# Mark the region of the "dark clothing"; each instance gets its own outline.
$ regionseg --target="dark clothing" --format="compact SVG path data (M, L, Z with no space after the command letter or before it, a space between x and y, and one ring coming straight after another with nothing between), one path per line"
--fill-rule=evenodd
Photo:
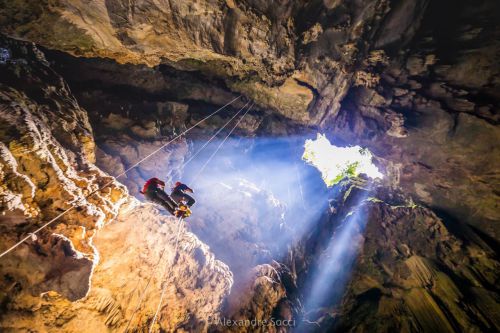
M173 191L180 191L184 193L187 192L191 192L192 194L193 190L186 185L181 183L177 186L173 188Z
M177 203L166 193L162 190L160 189L148 188L148 189L145 193L145 197L150 201L154 203L159 204L169 211L172 215L175 215L175 210L177 207Z
M141 193L145 195L146 199L154 203L158 204L162 206L166 209L173 215L175 215L179 204L182 200L186 201L187 206L191 207L196 201L189 195L185 192L194 192L188 186L179 182L177 183L178 185L174 187L170 196L163 191L165 183L157 178L150 178L145 184Z
M177 208L177 204L169 197L167 193L165 193L163 189L165 185L165 183L157 178L150 178L145 184L142 191L141 191L149 201L159 204L169 211L173 215L176 208Z
M178 203L182 200L186 200L186 204L190 207L195 203L195 199L189 195L181 191L175 190L171 193L171 195L172 199L176 202Z
M174 201L178 203L182 200L186 201L187 206L191 207L195 202L195 199L186 193L187 192L193 192L193 190L188 187L188 186L184 184L181 184L175 187L174 187L172 191L171 196Z

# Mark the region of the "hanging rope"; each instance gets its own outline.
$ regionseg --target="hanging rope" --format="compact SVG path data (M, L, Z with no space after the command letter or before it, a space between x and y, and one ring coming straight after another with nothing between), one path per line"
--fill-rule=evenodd
M191 182L192 183L194 183L198 178L212 159L217 153L221 148L230 136L240 123L253 106L253 103L233 127L223 140L219 145L212 155L211 155L202 167L198 172L193 178Z
M250 102L248 101L245 105L222 126L201 148L184 163L182 167L184 168L186 166L207 146L221 131L229 125L231 121L235 119L246 107ZM137 306L136 306L124 332L127 332L132 321L136 313L142 304L145 295L149 287L150 283L158 268L163 255L166 249L166 246L160 255L160 259L155 267L155 271L149 278L145 288L140 297ZM178 234L176 240L176 244L178 241ZM180 226L178 232L179 233ZM177 243L176 246L177 248Z
M124 331L124 332L128 332L129 327L143 300L147 290L149 286L153 276L155 275L158 268L165 252L166 251L166 247L164 247L164 248L156 265L155 264L155 269L154 271L150 276L146 284L146 286L144 290L141 294L139 298L139 301L136 307L135 307L131 317L130 318Z
M183 168L189 164L208 144L225 128L229 125L229 123L237 117L250 102L249 100L231 119L224 124L224 126L219 129L203 146L183 164Z
M173 266L175 262L175 259L177 255L177 251L179 242L179 237L181 229L182 221L182 217L180 217L179 220L178 228L174 250L174 259L171 265L168 265L168 261L166 266L164 272L165 273L161 276L165 277L169 269L168 268ZM154 325L156 321L162 304L166 289L166 284L165 282L162 288L162 292L160 296L160 300L151 324L150 323L149 333L151 333ZM160 282L165 279L162 278Z
M221 148L243 119L253 106L253 103L245 112L219 145L202 167L193 180L193 183L208 164ZM163 303L163 299L165 295L167 283L164 283L160 297L159 303L156 310L155 314L149 328L149 333L151 333L155 324L160 310ZM178 240L178 234L177 236L174 253L177 254ZM165 277L168 270L167 268L165 271ZM169 267L173 267L174 262L173 264ZM175 256L174 259L175 261Z
M70 202L70 207L34 231L29 234L11 247L0 254L0 258L12 251L23 243L54 222L67 213L76 208L75 204L81 201L88 199L98 192L113 184L114 180L126 174L143 162L151 157L179 138L187 133L200 124L216 114L225 108L230 105L241 97L240 95L196 123L189 128L166 143L131 166L118 175L112 180L106 183L102 186L98 188L91 192L83 198L76 199Z

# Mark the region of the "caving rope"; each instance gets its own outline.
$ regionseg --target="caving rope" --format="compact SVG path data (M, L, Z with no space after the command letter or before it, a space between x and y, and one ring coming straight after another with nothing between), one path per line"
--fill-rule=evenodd
M192 183L194 183L198 178L212 159L217 153L221 148L230 136L240 123L253 106L253 103L233 127L223 140L219 145L217 148L207 160L203 166L202 166L198 172L193 178L191 182Z
M168 271L168 268L173 266L175 263L177 255L177 251L179 242L179 238L181 229L182 221L182 215L179 219L178 224L178 228L175 245L174 250L174 257L173 261L171 265L170 264L169 266L167 261L164 271L164 274L160 275L165 277ZM151 333L157 318L162 304L166 289L166 284L164 281L164 286L162 287L162 291L160 296L160 300L151 324L148 332ZM165 281L165 278L161 280Z
M136 306L130 318L124 331L124 333L128 332L128 330L133 319L135 315L139 309L142 304L144 297L146 294L147 289L148 289L153 276L156 274L158 267L160 267L160 264L164 254L166 251L167 247L164 247L161 253L157 263L155 266L155 270L154 271L150 276L150 277L147 282L144 291L141 293L138 304ZM175 254L177 253L177 249L180 232L181 228L182 220L182 216L180 216L178 220L178 227L175 245ZM166 270L168 266L166 266L165 269Z
M193 181L197 179L201 173L209 163L211 160L221 148L243 119L253 106L253 103L245 112L240 118L216 149L212 154L207 160L200 170L193 179ZM160 310L162 305L167 285L165 282L163 285L159 303L156 309L156 311L152 321L150 325L148 333L151 333L155 324ZM174 254L175 252L174 260L174 264L177 253L178 239L177 238ZM169 265L165 271L162 281L166 280L168 269ZM173 265L169 266L173 268ZM180 220L182 220L182 216ZM180 229L180 223L179 226ZM179 232L178 235L179 237Z
M249 101L234 115L213 135L207 141L203 146L190 157L187 161L183 163L182 168L184 168L203 150L207 147L210 142L214 140L219 133L231 123L246 107L250 103ZM142 304L145 295L149 287L151 281L157 270L160 266L161 261L164 253L166 249L166 246L160 255L160 257L153 273L148 280L144 289L139 298L138 303L133 312L128 322L124 332L127 332L134 317L137 312ZM177 247L178 239L181 228L182 220L182 215L179 219L179 224L177 236L176 241L176 245L175 254L177 251ZM248 111L248 109L245 113L245 116ZM235 129L233 128L230 133Z
M0 258L1 258L19 246L42 230L56 221L64 215L77 207L76 204L91 197L95 194L113 184L116 179L126 174L143 162L159 152L167 146L187 133L197 126L213 116L225 108L230 105L241 97L240 95L196 123L169 141L128 168L108 182L102 186L92 191L83 198L79 198L74 200L69 203L71 206L43 225L34 231L30 233L25 237L5 251L0 254Z

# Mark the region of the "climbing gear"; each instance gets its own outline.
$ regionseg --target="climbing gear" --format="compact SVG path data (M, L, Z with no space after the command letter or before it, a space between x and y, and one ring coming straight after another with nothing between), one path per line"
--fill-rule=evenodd
M204 165L202 169L208 165L208 164L213 157L220 149L245 116L250 110L252 107L251 105L244 114L238 121L221 143L217 148L215 152L210 156L208 160ZM151 333L155 324L160 310L163 303L163 299L165 294L167 284L165 282L163 285L159 303L156 310L155 314L149 328L149 333ZM180 226L179 224L179 229L176 241L175 250L177 256L178 238L180 230ZM196 175L198 176L202 173L200 172ZM180 218L179 220L180 222L184 219ZM164 276L166 277L167 270L166 272L165 270L165 274Z
M186 185L179 181L177 181L174 185L172 192L168 198L164 198L163 201L167 201L168 205L171 206L170 201L172 200L177 203L184 201L187 207L191 207L195 203L195 199L185 193L186 192L193 193L193 190ZM224 128L236 117L248 106L250 102L247 102L244 106L215 133L191 158L183 164L183 168L192 161L194 157L200 153L208 144L209 142L213 140L218 133ZM236 126L240 123L243 117L247 114L251 107L250 107L225 138L223 142L218 147L216 151L210 156L210 160L215 155L230 135L234 130ZM183 216L187 217L191 215L191 211L186 215L182 212L178 212L177 209L172 210L162 204L162 202L157 202L166 208L172 215L176 216ZM145 183L143 191L141 193L145 194L148 186L150 186L149 183L156 182L161 182L161 186L165 184L156 178L152 178ZM150 200L154 202L154 200Z
M125 175L147 159L156 154L176 140L183 136L194 128L208 119L218 113L229 105L230 105L241 97L240 95L199 121L160 147L137 162L128 168L108 182L102 186L94 190L85 196L84 198L87 199L95 195L95 194L113 184L116 179ZM52 219L50 220L31 233L36 235L39 232L56 221L64 215L76 208L77 206L75 205L81 198L69 202L70 207L65 210ZM28 235L12 246L0 254L0 258L1 258L22 244L27 240L31 238L31 235Z
M178 217L185 219L191 215L191 211L187 205L183 204L179 204L174 213L175 216Z

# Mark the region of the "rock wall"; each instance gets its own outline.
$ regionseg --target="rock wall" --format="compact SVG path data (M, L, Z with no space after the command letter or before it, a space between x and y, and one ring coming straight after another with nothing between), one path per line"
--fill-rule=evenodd
M9 59L0 65L0 140L1 157L0 170L1 243L3 251L71 206L75 207L2 258L0 265L1 331L80 332L84 329L95 332L124 329L130 323L130 329L148 330L163 288L165 295L154 330L205 331L218 316L224 298L228 293L233 282L231 273L226 265L216 260L208 248L182 226L178 228L175 220L163 216L150 205L142 206L129 195L125 187L95 166L95 142L86 111L80 108L63 79L50 67L43 54L34 44L16 41L1 37L0 47L9 51ZM101 187L93 196L87 196Z
M35 329L40 332L76 332L89 331L96 332L117 331L148 331L159 304L162 291L165 290L156 324L153 327L153 331L206 331L209 325L217 321L222 302L232 286L232 274L226 265L215 259L210 250L182 225L178 224L176 219L162 216L154 207L133 201L110 223L95 236L94 244L99 253L99 263L93 271L90 292L77 302L73 302L53 289L40 295L29 296L17 291L15 302L7 304L8 312L3 315L0 324L3 330L16 332ZM71 278L76 282L76 275Z
M316 227L292 238L286 250L275 251L264 235L241 236L248 231L259 231L253 218L226 229L230 221L213 214L214 230L201 219L193 220L193 230L208 240L218 231L225 237L210 244L229 266L215 260L211 252L190 233L182 231L180 259L168 267L174 272L166 287L168 301L160 314L158 331L227 331L216 322L222 318L296 320L296 331L499 331L498 304L498 143L498 4L494 1L350 1L238 1L92 1L0 1L0 31L72 54L96 59L78 60L51 50L49 58L69 80L77 98L34 45L0 38L0 173L1 241L7 247L68 207L74 199L79 207L1 260L0 326L6 330L79 331L87 324L91 331L124 330L149 279L143 272L154 272L146 301L132 321L133 327L144 331L152 319L162 280L160 271L156 271L163 247L169 256L175 255L174 221L159 217L158 212L131 199L123 186L115 182L89 199L84 196L113 179L94 165L114 176L213 109L241 93L258 105L239 131L247 135L286 135L313 131L317 125L335 144L368 146L387 177L372 189L364 183L340 185L331 190L330 207L321 207ZM162 150L159 160L147 162L142 173L134 171L122 181L134 195L142 182L161 169L168 169L163 176L176 177L191 147L182 140L173 149ZM244 101L194 133L195 138L206 139L242 105ZM341 258L333 251L347 229L352 240ZM230 328L235 331L288 331L289 327L244 327ZM117 221L103 228L127 201L134 212L123 210ZM235 271L237 289L228 296L232 283L231 269ZM225 247L239 250L224 256ZM328 296L310 301L310 295ZM255 202L236 198L250 206ZM75 100L89 109L88 115Z
M91 197L86 195L113 180L92 164L95 160L94 149L95 145L86 113L78 106L61 77L52 71L41 52L33 44L16 42L2 38L0 44L10 50L11 59L0 67L2 80L0 96L1 104L1 174L2 183L0 196L2 239L2 252L31 232L70 207L72 202L76 206L61 218L61 223L55 223L2 259L3 302L15 297L18 291L34 294L49 290L55 290L73 300L88 294L90 275L99 255L91 242L96 232L105 222L116 215L119 207L128 197L124 187L114 182Z
M500 319L493 309L498 307L498 295L499 263L495 251L469 228L459 228L455 225L445 222L428 209L413 204L407 205L385 198L383 190L356 209L364 210L363 215L367 217L366 225L359 247L359 256L355 264L353 273L342 301L342 309L338 315L338 321L334 326L337 331L354 330L361 332L418 331L428 332L494 331L499 329ZM351 200L361 195L352 189Z
M328 1L282 1L278 3L261 1L198 1L187 3L180 1L95 1L91 3L70 0L53 3L46 0L35 5L22 0L2 4L0 25L5 33L34 41L48 47L88 57L112 58L121 63L140 63L152 66L162 63L169 64L180 70L199 70L208 75L220 78L234 91L242 92L264 107L298 121L308 123L321 121L328 113L336 114L341 100L353 79L353 70L374 41L374 36L380 33L384 36L377 41L379 46L408 40L415 33L428 1L362 1L354 2Z
M343 182L333 188L330 194L331 213L307 235L292 248L293 255L283 261L287 269L281 271L280 285L286 289L283 298L290 304L301 304L299 312L293 316L296 320L295 331L334 332L354 331L359 332L429 332L494 331L499 329L500 319L497 315L499 291L498 284L500 263L494 248L485 242L469 227L459 227L459 223L441 219L428 209L415 204L406 196L396 190L377 186L361 179L349 182ZM251 308L260 308L260 303L256 304Z
M178 96L223 104L219 97L239 91L256 102L260 111L269 110L301 124L318 125L334 139L344 144L358 143L375 151L390 178L390 183L399 184L424 203L455 216L467 215L466 219L491 237L498 239L495 230L499 218L495 186L498 182L495 142L499 139L498 126L498 69L496 65L498 50L498 4L494 1L486 1L478 5L465 1L432 3L428 1L283 1L279 3L258 1L197 1L187 4L182 1L95 1L91 3L67 0L54 3L29 4L25 1L12 1L2 6L0 26L3 32L37 42L48 47L87 57L106 57L124 63L168 66L168 80L147 69L130 72L125 82L141 85L159 94L174 90ZM179 80L174 73L200 73L196 85L180 90L175 83L192 80L193 76ZM257 115L261 131L272 131L277 121L262 122ZM101 70L99 75L110 79L118 70L111 71Z
M342 144L356 143L369 148L379 159L379 164L385 168L389 182L403 188L420 202L480 229L486 235L498 240L498 228L499 214L497 186L499 182L498 165L500 131L498 125L498 80L499 70L494 59L500 49L496 37L499 33L498 24L498 3L485 2L479 7L464 1L451 3L430 5L421 29L406 49L389 52L374 51L365 63L357 84L352 87L342 102L341 110L328 127L330 138Z

